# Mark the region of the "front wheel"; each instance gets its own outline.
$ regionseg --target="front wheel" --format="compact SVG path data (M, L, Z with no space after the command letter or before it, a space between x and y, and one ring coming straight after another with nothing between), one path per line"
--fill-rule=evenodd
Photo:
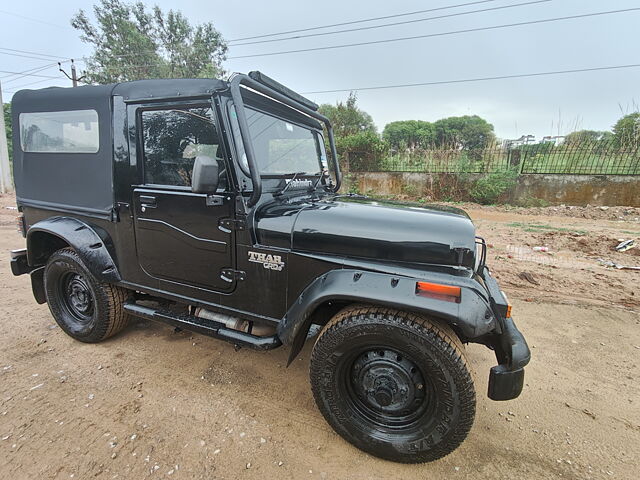
M338 313L326 326L316 342L311 357L310 376L313 395L322 414L335 431L355 446L377 457L404 463L416 463L432 461L445 456L457 448L467 436L475 417L475 391L460 340L450 328L410 313L379 307L358 305L349 307Z

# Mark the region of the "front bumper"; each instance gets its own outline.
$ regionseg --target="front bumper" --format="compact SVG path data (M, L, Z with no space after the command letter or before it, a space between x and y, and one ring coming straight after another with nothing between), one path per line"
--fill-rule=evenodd
M517 328L511 316L507 301L494 278L490 275L489 270L485 266L483 278L490 296L492 309L498 318L501 331L498 335L493 336L491 344L495 352L499 364L491 368L489 377L488 394L490 399L498 401L514 399L520 395L524 384L524 367L529 363L531 355L528 345L522 334Z
M512 318L503 318L503 332L497 337L498 345L495 346L496 356L500 363L496 366L492 367L490 371L488 391L489 398L497 401L514 399L519 396L523 388L524 382L524 367L530 362L530 351L526 342L522 334L517 328Z

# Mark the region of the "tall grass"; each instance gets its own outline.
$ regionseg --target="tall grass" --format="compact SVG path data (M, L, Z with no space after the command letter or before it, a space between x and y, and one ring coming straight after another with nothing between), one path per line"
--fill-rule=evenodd
M387 151L380 154L372 154L353 152L348 154L349 170L355 172L414 172L437 173L488 173L514 170L519 173L621 175L631 175L640 174L640 146L620 146L614 141L597 141L593 142L583 142L556 146L552 143L528 145L511 148L495 145L480 150L436 149L405 151Z

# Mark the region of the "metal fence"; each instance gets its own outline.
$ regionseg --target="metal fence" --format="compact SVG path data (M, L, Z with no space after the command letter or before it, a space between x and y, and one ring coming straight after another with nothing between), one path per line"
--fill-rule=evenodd
M640 145L628 146L621 146L613 142L594 141L558 145L547 143L525 145L509 148L494 146L479 150L440 149L405 152L390 151L383 154L372 154L364 152L350 152L343 156L346 168L353 172L412 172L435 173L488 173L513 169L519 173L534 174L577 174L600 175L640 175Z

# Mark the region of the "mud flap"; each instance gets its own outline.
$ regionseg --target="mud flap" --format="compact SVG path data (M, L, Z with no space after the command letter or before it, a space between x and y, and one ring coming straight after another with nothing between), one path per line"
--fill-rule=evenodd
M497 365L490 369L488 392L488 397L493 400L498 401L510 400L519 396L522 391L524 383L524 368L520 368L515 370L509 370L506 365Z
M42 304L46 303L46 297L44 285L44 272L45 266L33 270L30 273L32 287L32 291L35 299L38 304Z

